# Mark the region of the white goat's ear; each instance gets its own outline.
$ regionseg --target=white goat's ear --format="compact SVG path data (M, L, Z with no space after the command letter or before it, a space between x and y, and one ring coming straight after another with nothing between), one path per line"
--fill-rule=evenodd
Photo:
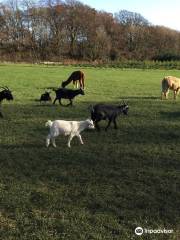
M87 120L91 125L93 122L93 120L89 118Z

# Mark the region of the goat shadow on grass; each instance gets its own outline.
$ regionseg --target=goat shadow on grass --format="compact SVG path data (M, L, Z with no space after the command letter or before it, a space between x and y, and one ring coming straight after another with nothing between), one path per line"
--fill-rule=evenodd
M180 118L180 111L172 112L165 112L161 111L160 113L163 117L164 118L171 119L175 119Z
M3 149L9 150L13 150L26 149L33 149L38 150L43 149L47 149L46 145L45 147L45 142L41 143L31 142L33 143L27 143L17 144L19 143L13 144L2 144L0 145L4 148Z
M40 102L40 99L32 99L32 102L36 102L38 104L32 106L39 107L43 107L47 106L45 107L49 106L53 106L52 102L53 104L53 101L45 101L47 102L43 101Z
M33 105L33 107L51 107L55 106L51 103L43 103L45 102Z
M60 108L58 107L67 108L73 109L77 106L76 105L62 104L61 106L58 102L58 104L54 104L51 102L47 103L40 103L32 106L37 107L50 107L55 108L53 107Z

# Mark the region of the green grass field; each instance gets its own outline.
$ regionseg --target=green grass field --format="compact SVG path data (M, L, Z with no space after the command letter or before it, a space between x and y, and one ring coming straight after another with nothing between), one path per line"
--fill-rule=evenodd
M85 96L78 96L74 102L74 107L62 107L57 104L41 104L37 101L44 89L50 87L57 87L77 68L69 67L52 67L21 65L0 65L0 86L6 85L13 90L14 102L3 101L2 108L4 119L0 119L0 240L55 240L59 239L72 240L106 240L115 239L119 240L140 239L178 239L178 229L180 225L179 213L180 207L180 194L178 190L180 179L180 99L176 101L172 100L172 92L167 101L160 101L160 80L166 75L180 76L180 71L156 70L122 70L107 68L82 68L86 76L86 83ZM57 138L57 148L46 149L45 140L48 130L45 126L45 122L49 119L59 119L76 120L85 119L90 116L88 106L98 102L113 103L120 104L123 99L129 103L129 115L118 117L118 130L113 129L113 125L106 133L104 129L106 122L101 122L102 131L100 133L95 130L84 131L82 135L85 145L81 146L77 138L73 138L71 150L67 148L67 137L61 137ZM144 234L140 236L135 236L134 229L139 226L148 229L173 229L173 234Z

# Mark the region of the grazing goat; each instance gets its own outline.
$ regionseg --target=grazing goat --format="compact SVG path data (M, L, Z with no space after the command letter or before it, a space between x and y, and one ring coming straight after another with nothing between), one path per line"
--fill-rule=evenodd
M77 86L75 87L78 88L78 82L79 80L80 88L84 89L84 85L85 77L83 72L81 71L74 71L69 77L66 81L63 81L61 87L63 88L67 86L67 85L73 81L73 84Z
M61 102L62 97L64 99L69 99L70 103L65 106L67 106L71 105L71 107L73 103L72 100L73 99L78 95L81 94L81 95L85 95L84 91L81 89L73 90L64 88L60 88L56 90L54 90L56 94L56 97L53 103L54 105L57 99L58 101L59 99L59 104L62 105L64 105Z
M50 94L50 92L45 91L45 93L41 95L40 100L39 99L40 103L42 101L46 102L47 101L52 101Z
M68 140L68 144L67 144L70 149L71 145L71 141L75 135L76 136L79 138L81 144L84 144L82 138L80 134L83 130L88 129L94 129L94 125L92 120L88 119L84 121L74 121L56 120L54 121L48 120L45 125L46 126L50 128L50 131L46 138L46 147L48 147L50 143L51 140L54 147L56 147L55 138L60 135L62 135L69 136Z
M1 106L1 102L5 99L9 101L12 100L13 100L13 96L11 92L7 86L5 87L0 87L3 89L0 93L0 104ZM3 115L0 108L0 117L3 118Z
M108 124L105 129L106 130L108 129L112 121L113 121L114 125L114 128L117 129L117 127L116 118L117 118L119 114L123 113L123 114L127 115L128 111L129 108L127 104L123 103L122 105L117 105L119 106L114 105L98 104L94 106L92 106L91 113L91 119L92 119L94 123L96 128L99 130L100 130L100 128L98 124L99 121L108 119Z
M168 97L169 88L171 90L173 90L174 94L174 99L176 99L176 97L179 91L180 87L180 78L178 78L171 76L166 76L168 77L164 77L162 81L162 89L161 98L162 100L164 95L165 99L169 98Z

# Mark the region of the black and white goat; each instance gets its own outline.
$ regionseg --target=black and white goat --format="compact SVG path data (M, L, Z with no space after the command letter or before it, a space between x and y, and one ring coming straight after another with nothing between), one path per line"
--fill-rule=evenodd
M91 119L92 119L94 123L96 128L99 130L100 130L100 128L98 124L101 120L108 120L108 124L105 129L106 130L108 129L112 121L113 121L114 125L114 128L117 129L117 127L116 118L122 113L126 115L128 114L128 111L129 107L127 104L123 103L123 104L117 106L117 105L99 104L92 106L91 111Z
M73 103L72 101L77 95L81 94L79 95L85 95L84 91L81 88L77 90L75 90L64 88L60 88L56 90L54 90L56 94L56 97L53 103L54 105L56 101L59 100L59 104L62 105L64 104L61 103L61 99L67 99L71 102L65 106L67 106L71 105L72 107Z
M71 141L75 135L76 136L79 138L81 144L84 144L82 138L80 134L83 130L88 129L94 129L94 125L92 120L88 119L84 121L75 121L57 120L53 121L49 120L46 122L45 126L50 128L50 131L46 138L46 147L48 147L50 143L51 140L54 147L56 147L55 138L60 135L69 136L68 141L68 146L70 149L71 145Z
M1 102L5 99L9 101L14 99L13 98L13 97L12 93L7 86L3 87L0 87L0 88L4 89L0 92L0 104L1 106ZM3 117L3 115L0 108L0 117Z

